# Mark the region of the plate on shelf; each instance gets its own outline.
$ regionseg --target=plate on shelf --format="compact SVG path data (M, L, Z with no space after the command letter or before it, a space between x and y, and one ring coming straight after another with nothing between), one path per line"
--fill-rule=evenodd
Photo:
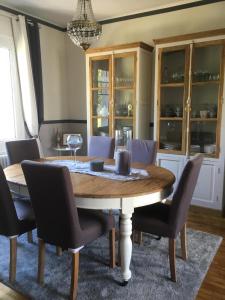
M180 150L181 148L181 144L177 143L161 143L161 145L162 149L169 150Z
M200 149L200 145L191 145L190 147L190 151L194 153L200 153L201 152Z

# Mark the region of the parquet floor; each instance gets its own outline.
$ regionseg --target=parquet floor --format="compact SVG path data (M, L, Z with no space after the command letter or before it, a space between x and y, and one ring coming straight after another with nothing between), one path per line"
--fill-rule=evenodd
M197 296L197 300L225 300L225 220L218 211L203 208L195 207L191 207L189 214L188 223L188 227L199 230L222 236L224 238L218 251L214 259L204 280ZM26 300L24 297L13 290L0 283L0 299L5 300Z

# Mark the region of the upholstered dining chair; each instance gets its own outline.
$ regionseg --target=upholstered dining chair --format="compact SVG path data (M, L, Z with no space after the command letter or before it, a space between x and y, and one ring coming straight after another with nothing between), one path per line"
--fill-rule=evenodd
M8 156L9 162L10 164L14 164L19 163L25 159L30 160L40 159L40 154L37 142L38 141L34 138L31 139L29 139L10 141L6 142L6 148Z
M148 140L135 139L128 141L128 148L131 152L131 156L132 162L136 162L141 163L148 165L151 164L155 164L156 160L157 150L157 142L153 140ZM142 233L143 232L135 230L137 231L133 231L133 240L138 242L140 245L142 242Z
M40 158L40 154L37 142L38 141L34 138L30 139L16 140L6 142L6 148L8 156L9 163L10 165L18 163L26 159L31 160L38 159ZM23 196L12 190L11 189L11 193L13 194L13 199L16 199L25 201L29 200L29 197ZM32 232L28 232L28 242L32 243L33 239L32 234ZM62 253L57 248L57 254L58 254Z
M128 148L131 152L132 162L136 162L143 163L147 165L151 164L155 164L157 151L157 142L153 140L146 140L134 139L130 141L128 141Z
M187 259L186 238L186 224L190 203L192 198L199 174L203 159L203 155L196 155L195 157L187 162L173 196L171 204L163 203L159 203L152 205L136 208L132 217L133 229L144 232L160 236L169 238L169 253L171 280L176 281L175 251L176 238L180 232L182 257L185 261Z
M106 158L112 158L114 157L115 139L110 137L104 136L90 136L88 140L88 156L92 156Z
M113 215L105 215L99 211L82 209L77 209L76 204L76 200L73 194L73 189L68 168L61 166L54 166L47 164L29 161L22 161L22 167L30 194L37 225L37 234L39 242L38 282L43 284L44 276L45 243L60 246L62 249L71 251L72 257L71 289L70 294L71 299L75 299L77 294L79 262L79 252L84 246L93 241L105 233L110 232L110 266L115 267L115 253L114 249L115 243L115 227Z
M0 165L0 235L3 235L9 238L10 242L10 253L9 276L9 280L11 283L15 281L16 277L17 248L17 237L36 228L36 225L31 205L29 202L13 200L8 186L4 172Z

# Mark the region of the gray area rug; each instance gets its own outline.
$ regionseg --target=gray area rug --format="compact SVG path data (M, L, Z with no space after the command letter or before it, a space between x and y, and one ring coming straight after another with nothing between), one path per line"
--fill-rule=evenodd
M159 242L148 235L144 235L144 243L142 246L134 245L131 266L132 274L132 278L127 286L123 287L118 284L121 280L120 268L109 269L107 265L108 255L108 241L107 237L102 237L81 251L80 262L78 300L123 299L153 300L176 299L194 299L222 240L219 236L211 235L203 232L188 230L188 259L185 263L180 257L180 245L178 241L177 246L177 274L178 282L174 283L169 280L168 243L168 239L162 238ZM48 246L46 254L45 282L44 286L39 286L36 282L37 260L37 240L32 244L28 244L26 240L26 236L19 237L18 247L17 280L13 287L17 290L28 296L32 299L44 300L51 299L57 300L68 299L70 283L71 257L68 252L64 252L61 257L57 257L55 253L55 247ZM10 286L8 279L9 242L5 237L0 237L0 280Z

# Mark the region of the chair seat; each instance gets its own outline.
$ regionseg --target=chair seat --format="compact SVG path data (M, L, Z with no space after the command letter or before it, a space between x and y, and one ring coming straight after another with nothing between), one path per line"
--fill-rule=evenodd
M36 228L36 224L34 215L33 210L30 203L28 201L14 200L14 203L16 211L19 221L19 232L18 234L20 235L26 232L31 231Z
M91 242L102 235L106 233L114 227L115 225L114 217L111 215L105 214L101 212L93 210L83 209L78 209L79 220L83 235L84 244L90 243Z
M170 205L162 203L157 203L152 205L136 208L132 217L132 219L133 229L136 230L146 232L148 233L166 237L170 237L172 235L172 231L169 225L169 223Z

